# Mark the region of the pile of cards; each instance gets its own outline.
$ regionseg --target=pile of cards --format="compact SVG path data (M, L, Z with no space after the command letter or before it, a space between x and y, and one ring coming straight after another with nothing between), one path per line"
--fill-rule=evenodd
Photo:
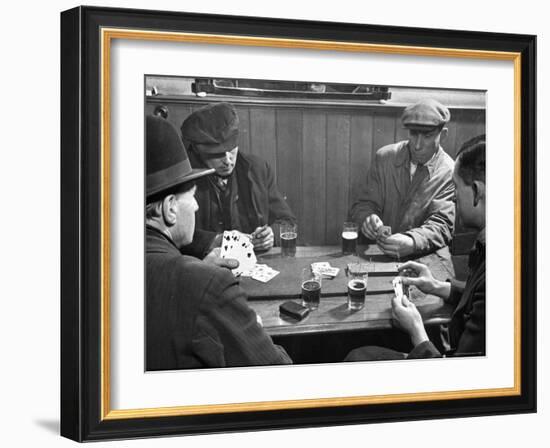
M377 240L380 239L385 239L392 235L392 231L390 226L383 225L377 229Z
M265 264L256 264L250 274L250 277L258 281L266 283L280 273Z
M229 258L238 260L239 266L231 271L236 276L250 276L256 265L257 260L254 251L254 247L249 238L245 235L237 231L224 231L222 239L221 253L220 254L221 258Z
M337 276L339 272L339 268L333 267L327 262L316 262L311 264L311 269L313 273L321 274L322 278L332 279Z

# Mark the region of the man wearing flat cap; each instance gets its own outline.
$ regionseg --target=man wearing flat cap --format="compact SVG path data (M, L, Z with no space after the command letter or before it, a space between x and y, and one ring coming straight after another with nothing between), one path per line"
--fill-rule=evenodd
M251 235L255 250L264 251L274 246L274 228L283 222L296 222L295 217L277 187L273 173L269 165L257 156L238 153L239 120L234 107L228 103L215 103L201 108L192 113L182 124L181 129L182 139L189 150L192 166L213 168L216 174L197 181L197 201L199 205L197 216L197 229L211 232L212 240L226 230L236 230Z
M214 173L214 169L192 168L178 132L166 119L150 115L146 119L146 156L147 168L146 191L146 370L157 370L212 367L288 364L291 360L283 349L275 345L258 322L256 315L247 305L246 296L230 270L181 253L182 249L192 241L195 225L195 213L198 207L195 198L196 182Z
M454 189L452 178L454 163L452 159L440 145L447 135L446 125L450 119L450 111L444 106L433 99L426 99L407 107L402 114L402 125L408 129L409 136L407 140L385 146L378 150L374 161L366 179L366 185L362 194L352 207L350 214L353 220L359 225L364 236L370 240L374 240L385 254L396 257L403 257L426 254L447 246L451 240L455 218ZM380 230L384 226L390 226L392 235L381 235Z

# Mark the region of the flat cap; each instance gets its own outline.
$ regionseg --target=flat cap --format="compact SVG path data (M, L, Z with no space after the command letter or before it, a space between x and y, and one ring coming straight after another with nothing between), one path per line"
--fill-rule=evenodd
M199 153L208 153L212 154L225 152L233 150L238 144L238 133L239 121L238 116L234 108L231 104L222 102L208 105L197 110L185 119L181 126L181 133L183 141L188 145L193 146Z
M447 107L446 107L437 101L432 99L425 99L407 107L402 114L402 124L406 127L436 127L444 125L450 120L451 114Z

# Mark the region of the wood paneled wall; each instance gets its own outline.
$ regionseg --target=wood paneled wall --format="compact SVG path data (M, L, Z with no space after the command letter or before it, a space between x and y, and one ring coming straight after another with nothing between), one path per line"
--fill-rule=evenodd
M239 152L261 156L269 162L275 173L279 188L298 218L300 244L340 244L340 229L352 204L358 196L376 150L387 144L406 139L408 134L399 121L403 107L378 105L366 106L341 106L310 104L261 104L248 102L235 104L240 120ZM475 136L485 132L485 111L478 109L451 109L448 139L441 145L453 158L462 143ZM150 115L159 104L167 106L169 111L168 119L179 129L184 119L194 110L202 106L197 100L167 99L153 97L146 100L146 113Z

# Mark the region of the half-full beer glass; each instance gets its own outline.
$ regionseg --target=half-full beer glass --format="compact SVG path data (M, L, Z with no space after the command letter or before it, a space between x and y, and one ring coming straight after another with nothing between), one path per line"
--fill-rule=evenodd
M351 311L356 311L361 309L364 307L367 288L368 276L368 273L352 275L348 283L348 309Z
M322 275L318 273L314 272L309 268L304 268L302 271L302 281L301 288L302 302L303 306L307 307L313 311L319 307L321 291L322 280Z
M344 222L342 230L342 251L344 255L356 254L357 241L358 237L358 227L356 223L352 222Z
M296 253L297 229L297 225L289 223L282 223L280 226L281 255L284 257L294 257Z

